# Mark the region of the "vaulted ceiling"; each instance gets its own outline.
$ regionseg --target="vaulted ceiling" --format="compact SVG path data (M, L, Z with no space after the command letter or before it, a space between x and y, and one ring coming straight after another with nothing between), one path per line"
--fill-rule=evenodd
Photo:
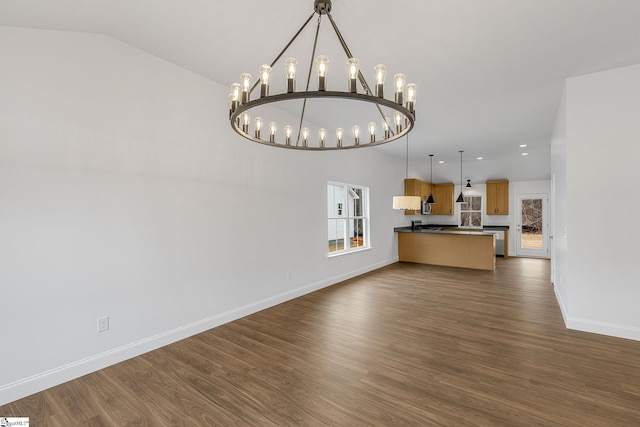
M550 139L566 79L613 68L640 63L640 0L334 0L332 14L353 54L360 59L364 75L372 80L373 65L384 62L388 70L387 82L394 73L402 72L418 86L416 129L410 135L410 168L414 175L428 176L428 154L435 154L434 181L459 181L460 150L465 150L464 177L479 182L492 178L519 180L549 179ZM0 5L0 25L105 34L227 86L236 81L241 72L250 72L255 76L261 63L270 63L313 11L313 0L236 0L232 1L176 0L1 0ZM317 53L327 53L335 69L331 77L346 86L344 57L328 24L321 32ZM312 28L291 48L302 64L309 63L313 32ZM403 139L375 148L404 158L406 145Z

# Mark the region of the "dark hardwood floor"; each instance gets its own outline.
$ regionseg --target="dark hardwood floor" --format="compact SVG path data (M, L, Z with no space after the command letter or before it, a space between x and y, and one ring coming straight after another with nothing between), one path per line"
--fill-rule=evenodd
M0 416L28 416L32 426L102 426L323 425L528 426L640 426L640 342L566 330L549 281L549 260L511 258L498 260L496 271L469 270L404 263L395 264L269 309L1 407Z

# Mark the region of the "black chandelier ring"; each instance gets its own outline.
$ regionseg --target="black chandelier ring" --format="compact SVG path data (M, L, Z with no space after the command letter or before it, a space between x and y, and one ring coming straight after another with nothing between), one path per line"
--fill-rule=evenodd
M281 93L262 97L239 105L230 115L230 119L233 128L237 133L245 138L261 144L291 149L312 150L322 150L320 151L360 148L364 146L374 146L384 144L400 138L410 132L414 125L415 113L404 106L393 101L367 94L338 91L308 91L304 92ZM367 138L366 132L363 132L362 142L356 141L351 145L346 145L338 141L335 146L325 141L321 141L305 138L302 132L302 128L297 129L297 135L285 136L284 141L277 142L269 133L269 129L265 129L264 135L270 139L262 139L262 131L254 131L253 136L250 132L248 124L241 119L252 109L267 104L285 101L316 98L338 98L366 102L389 108L399 114L399 119L392 119L388 129L384 130L384 138L380 139Z

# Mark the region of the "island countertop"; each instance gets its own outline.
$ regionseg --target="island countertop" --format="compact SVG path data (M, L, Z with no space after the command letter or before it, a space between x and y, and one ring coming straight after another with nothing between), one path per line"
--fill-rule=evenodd
M394 228L394 232L405 233L418 233L441 234L466 235L482 236L487 235L494 235L497 233L491 230L479 229L472 230L462 229L453 230L449 229L433 228L421 228L413 229L409 226L404 227L398 227Z

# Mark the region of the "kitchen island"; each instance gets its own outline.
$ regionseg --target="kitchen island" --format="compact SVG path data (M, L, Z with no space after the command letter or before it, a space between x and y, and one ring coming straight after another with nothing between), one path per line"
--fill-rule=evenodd
M400 261L487 270L495 270L496 246L495 232L482 230L470 231L445 229L398 227L393 230L398 233L398 249Z

